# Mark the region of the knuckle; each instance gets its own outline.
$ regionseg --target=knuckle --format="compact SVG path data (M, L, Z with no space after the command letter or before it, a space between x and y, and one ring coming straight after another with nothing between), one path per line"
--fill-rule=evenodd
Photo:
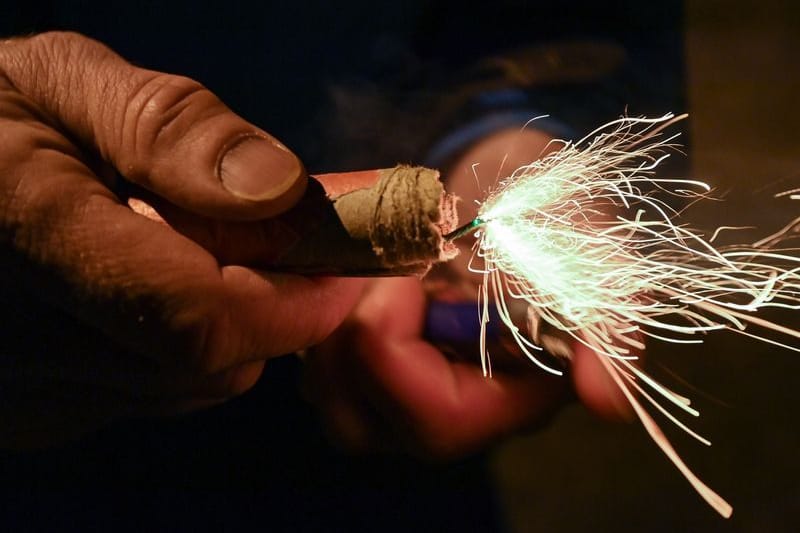
M71 31L62 31L57 30L39 33L25 39L30 45L41 45L53 49L60 47L66 48L76 44L83 44L93 42L91 39L77 32Z
M20 65L38 58L42 64L45 59L53 57L71 48L73 42L80 42L81 35L76 33L57 31L50 31L29 36L13 38L3 42L4 47L3 62L7 62L15 66Z
M47 160L52 155L20 150L19 154L9 162L0 152L0 191L0 242L10 247L20 258L37 263L61 264L70 251L86 245L86 236L75 231L90 210L94 209L96 202L70 187L61 179L42 180L41 166L60 162ZM77 262L76 267L85 268L84 262ZM33 158L41 160L34 163Z
M168 154L160 153L174 148L174 142L184 138L189 130L206 115L217 112L221 104L213 94L200 83L187 77L143 71L140 78L126 96L127 100L122 107L124 115L122 119L122 144L127 149L122 151L123 160L119 162L122 171L143 177L148 169L136 168L141 162L152 161Z
M101 44L78 33L66 31L52 31L35 35L18 41L7 58L14 64L14 70L26 79L25 86L30 88L34 96L42 96L45 100L58 104L57 91L66 89L60 86L67 82L73 83L85 77L83 71L89 59L98 55L102 51L108 53L108 49ZM67 74L59 77L58 74Z
M37 34L21 41L23 43L46 56L52 57L58 54L90 46L98 43L79 33L70 31L50 31Z

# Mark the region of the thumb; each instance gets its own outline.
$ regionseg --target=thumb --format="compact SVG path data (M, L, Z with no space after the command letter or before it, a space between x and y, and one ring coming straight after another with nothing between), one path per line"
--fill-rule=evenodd
M29 38L0 42L0 75L5 75L18 91L30 99L74 137L95 150L127 179L192 212L216 218L251 220L271 216L289 208L299 199L305 188L305 173L297 157L270 135L237 116L206 88L190 79L134 67L103 45L78 34L52 32Z

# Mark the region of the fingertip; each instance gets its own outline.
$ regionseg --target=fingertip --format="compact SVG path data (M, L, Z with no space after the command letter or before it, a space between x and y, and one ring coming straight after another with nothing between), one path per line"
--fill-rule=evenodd
M228 326L226 343L238 335L242 337L246 353L256 353L265 358L292 352L318 344L328 337L344 320L356 303L365 281L357 278L308 278L295 275L259 272L242 266L229 265L222 268L224 282L226 286L225 313L221 313L223 323Z
M320 277L312 280L316 285L318 291L313 295L314 301L310 302L310 308L321 311L318 322L320 331L312 344L317 344L325 339L339 327L356 306L367 284L367 280L363 278Z
M236 139L223 149L217 169L217 173L223 188L236 198L254 204L251 215L264 217L273 216L284 211L296 203L304 193L307 183L307 176L299 159L283 145L271 137L251 134Z
M357 309L357 315L360 321L376 331L380 331L383 336L399 339L415 339L421 336L424 324L425 296L420 280L415 277L395 277L377 280L372 284Z

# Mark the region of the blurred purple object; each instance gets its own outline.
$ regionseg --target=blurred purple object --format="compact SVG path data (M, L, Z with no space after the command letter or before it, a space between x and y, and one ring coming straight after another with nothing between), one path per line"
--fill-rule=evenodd
M476 302L472 301L458 302L451 302L431 301L428 306L424 327L424 337L434 342L453 343L477 342L480 336L480 310ZM489 321L486 326L486 341L492 341L499 340L502 324L495 305L489 305Z

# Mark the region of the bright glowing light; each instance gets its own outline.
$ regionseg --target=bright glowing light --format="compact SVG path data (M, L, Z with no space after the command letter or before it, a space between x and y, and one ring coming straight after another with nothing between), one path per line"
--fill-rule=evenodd
M663 129L681 118L670 114L655 119L623 118L603 126L577 142L555 141L563 144L561 149L517 170L490 193L478 211L479 226L471 269L485 275L481 296L484 321L489 319L485 307L492 292L501 316L524 353L542 368L560 375L536 356L541 347L512 320L507 299L523 300L534 316L595 350L653 438L708 502L727 517L732 508L691 473L639 402L635 391L699 441L710 444L671 415L644 387L696 417L688 400L657 383L630 362L643 347L644 336L680 343L701 341L693 336L715 330L728 329L800 352L798 347L744 330L748 324L800 339L800 332L764 320L750 314L764 307L800 308L800 261L792 251L776 249L780 234L748 246L714 248L713 242L724 226L708 237L679 222L679 212L667 202L672 197L683 203L707 197L711 187L700 181L656 177L653 170L672 152L677 135L667 136ZM483 350L484 371L489 373L488 354Z

